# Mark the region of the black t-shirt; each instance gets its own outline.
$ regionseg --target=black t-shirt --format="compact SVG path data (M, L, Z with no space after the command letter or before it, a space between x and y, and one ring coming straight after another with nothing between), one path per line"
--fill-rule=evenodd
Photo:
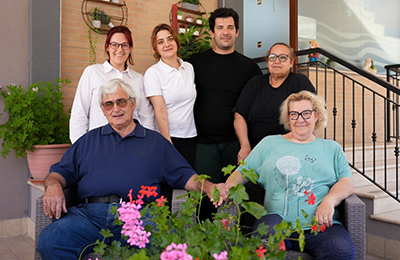
M235 51L231 54L223 55L215 53L212 49L200 53L192 55L189 61L194 67L197 96L194 108L194 115L197 131L197 142L206 144L226 142L237 139L233 124L234 114L232 110L243 88L252 77L262 74L260 69L254 61Z
M285 80L282 85L277 88L272 87L269 83L269 73L265 75L255 77L248 82L244 88L232 112L237 112L246 119L247 123L249 140L252 148L256 145L266 136L276 134L284 134L288 132L279 122L280 111L279 110L282 103L290 94L305 90L315 92L315 88L310 81L305 75L290 72L289 76Z

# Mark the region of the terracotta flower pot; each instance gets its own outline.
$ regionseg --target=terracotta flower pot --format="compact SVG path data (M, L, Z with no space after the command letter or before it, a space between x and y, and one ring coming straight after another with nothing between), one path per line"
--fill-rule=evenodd
M30 171L33 179L38 180L44 180L47 175L49 174L49 170L51 165L58 162L71 145L72 144L54 144L50 145L34 145L34 151L27 151L27 158Z

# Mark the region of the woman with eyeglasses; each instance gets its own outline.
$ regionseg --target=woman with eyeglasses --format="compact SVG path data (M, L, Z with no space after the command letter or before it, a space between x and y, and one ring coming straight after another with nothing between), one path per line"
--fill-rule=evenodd
M253 148L265 137L269 135L280 134L284 134L288 132L279 122L279 108L282 103L290 94L305 90L315 92L315 88L305 75L290 72L294 63L294 52L287 44L279 42L274 44L267 53L266 58L269 73L252 78L243 89L233 109L234 114L234 126L240 145L240 149L237 158L238 164L247 157ZM258 185L248 182L246 188L251 200L262 204L264 200L264 190ZM246 226L251 226L254 220L254 217L247 215L242 222Z
M252 78L244 88L233 110L235 113L234 124L235 130L239 140L241 148L237 156L238 162L245 159L253 148L266 136L274 134L283 134L288 132L279 122L279 105L291 94L305 89L315 93L315 88L307 77L304 75L291 72L292 67L294 63L294 52L286 43L275 43L267 53L266 59L269 73Z
M154 130L155 126L154 111L149 101L144 95L143 76L139 73L131 69L128 64L134 65L132 57L133 42L130 30L124 26L115 26L109 30L105 43L105 51L109 58L102 64L96 64L88 66L84 71L79 81L72 107L70 122L70 139L73 144L77 139L88 131L103 125L107 124L107 120L102 111L98 103L98 90L103 83L115 78L121 79L132 87L136 95L136 107L134 111L133 117L139 121L143 126Z
M256 232L259 224L264 223L269 226L269 233L275 233L274 226L281 223L282 219L288 222L295 223L298 217L305 232L305 244L304 251L317 259L355 259L356 253L354 244L347 230L339 221L339 216L335 207L354 192L354 184L348 162L341 146L335 141L318 138L313 130L324 129L326 125L328 116L323 98L308 91L303 91L292 94L285 100L280 108L280 122L289 133L281 135L272 135L264 138L251 152L244 162L228 179L226 183L230 185L244 184L249 181L240 174L246 170L253 169L258 177L257 182L266 190L264 207L268 213L254 223L252 230ZM299 233L294 233L285 242L286 250L293 250L300 251L299 241L294 240L299 237ZM314 215L316 222L312 229L304 224L309 223ZM301 214L303 210L308 214L308 218ZM313 229L318 229L318 234L314 236Z
M195 138L197 134L194 120L193 109L196 96L196 91L194 81L194 73L193 66L189 63L184 61L179 57L178 52L180 45L177 34L173 28L167 24L159 24L153 30L151 37L151 42L154 52L154 56L158 62L146 70L144 77L145 92L154 108L155 117L159 132L169 141L170 141L188 162L193 168L195 157Z

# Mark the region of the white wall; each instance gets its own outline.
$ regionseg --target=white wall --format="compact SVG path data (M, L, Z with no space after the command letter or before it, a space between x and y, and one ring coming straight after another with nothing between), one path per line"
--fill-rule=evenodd
M352 62L356 65L362 67L366 57L371 57L380 74L385 73L384 66L391 64L400 64L400 0L299 0L299 49L304 49L309 47L309 41L316 39L321 47L339 56Z

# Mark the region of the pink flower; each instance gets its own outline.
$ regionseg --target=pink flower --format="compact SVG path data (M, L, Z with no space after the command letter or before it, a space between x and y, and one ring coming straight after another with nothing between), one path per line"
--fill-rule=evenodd
M165 199L163 195L158 199L156 199L156 201L157 203L158 201L157 206L162 207L167 200Z
M229 225L228 227L229 221L228 219L222 219L221 222L223 225L225 229L230 230L230 229Z
M227 254L228 255L227 251L222 251L219 255L216 253L213 254L214 259L217 260L228 260Z
M174 243L172 243L168 246L167 246L166 250L161 253L160 258L162 260L191 260L193 259L191 255L187 254L186 249L187 249L187 245L186 243L177 245Z
M266 253L266 249L264 249L262 245L260 248L256 250L257 256L261 258L262 256L263 258L265 251Z
M280 244L279 242L279 250L286 250L285 242L283 240Z

